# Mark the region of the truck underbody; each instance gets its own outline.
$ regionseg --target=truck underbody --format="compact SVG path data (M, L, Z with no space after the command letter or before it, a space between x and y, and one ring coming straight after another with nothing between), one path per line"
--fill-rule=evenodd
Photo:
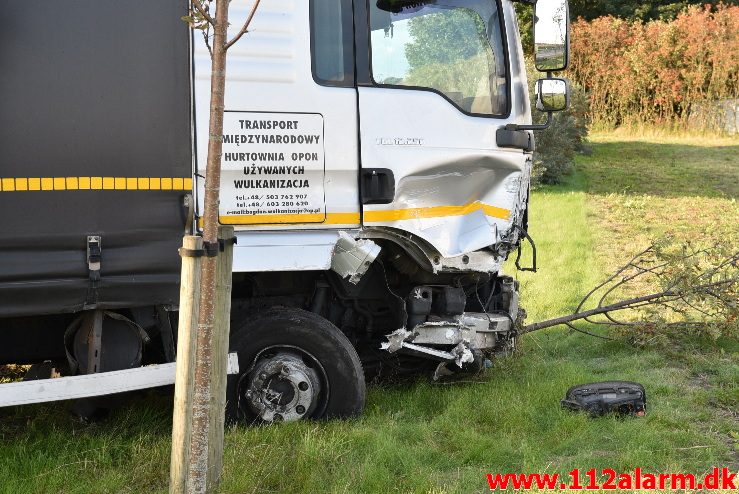
M233 278L231 325L233 342L251 334L251 320L275 310L309 312L332 324L344 334L357 353L366 379L379 379L422 373L438 378L459 372L475 372L484 369L494 357L514 351L519 314L517 284L513 279L495 274L469 271L435 273L422 269L400 246L378 239L379 253L355 283L333 271L234 273ZM89 354L93 340L92 315L104 311L99 348L103 374L123 371L119 379L101 380L88 387L90 396L104 395L121 389L128 391L173 383L174 373L152 366L149 378L138 369L173 361L177 336L176 315L163 306L150 306L113 311L92 310L74 314L2 319L0 325L6 343L0 349L0 363L31 364L33 378L60 376L90 375ZM81 397L77 394L32 393L22 392L23 401L18 402L20 390L0 387L0 404L5 406ZM240 361L237 357L234 368L249 369L255 363ZM270 410L259 416L269 421L276 411ZM125 369L132 369L132 375L125 375ZM283 419L290 419L283 410ZM122 388L122 382L131 383Z

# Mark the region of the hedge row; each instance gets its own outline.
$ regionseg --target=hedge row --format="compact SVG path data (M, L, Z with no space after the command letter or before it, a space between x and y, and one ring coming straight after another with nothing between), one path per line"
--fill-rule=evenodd
M608 16L588 21L580 19L572 25L572 63L567 75L588 92L590 103L590 116L594 125L601 127L640 124L658 124L703 125L716 124L716 117L706 110L739 98L739 6L719 5L715 7L690 7L671 21L631 22Z

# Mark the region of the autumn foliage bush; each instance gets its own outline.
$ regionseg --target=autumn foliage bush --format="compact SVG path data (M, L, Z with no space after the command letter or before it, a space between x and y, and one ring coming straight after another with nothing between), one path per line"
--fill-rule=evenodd
M687 126L696 124L706 127L722 125L721 119L710 113L722 102L739 99L739 7L720 4L715 7L691 7L669 22L657 20L644 23L637 21L627 21L608 16L588 21L580 19L573 23L571 40L572 58L568 75L588 92L590 103L590 116L594 126L609 128L623 125L656 124Z

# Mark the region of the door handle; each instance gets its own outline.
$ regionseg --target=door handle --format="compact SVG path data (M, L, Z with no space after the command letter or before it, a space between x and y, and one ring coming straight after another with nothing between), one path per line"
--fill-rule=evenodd
M361 189L362 204L388 204L393 202L395 193L395 181L393 172L389 169L379 168L368 168L362 170Z

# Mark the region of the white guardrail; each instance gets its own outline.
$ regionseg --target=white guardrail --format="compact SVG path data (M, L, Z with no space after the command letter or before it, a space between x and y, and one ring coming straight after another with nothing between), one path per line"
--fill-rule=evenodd
M74 376L0 384L0 407L14 406L46 402L76 399L106 395L139 390L174 384L176 363L166 363L146 366L132 369ZM237 355L231 352L228 359L228 374L237 374L239 369Z

